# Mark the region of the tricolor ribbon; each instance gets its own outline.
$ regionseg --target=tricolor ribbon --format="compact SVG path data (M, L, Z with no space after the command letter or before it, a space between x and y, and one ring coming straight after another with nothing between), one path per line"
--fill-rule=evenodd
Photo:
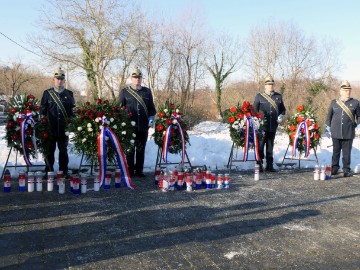
M309 121L310 120L306 119L305 120L298 124L292 146L292 155L293 157L296 156L296 151L299 139L302 133L302 128L304 132L305 146L305 151L304 156L307 158L310 152L310 131L307 125L307 124Z
M35 122L32 116L32 112L27 112L29 113L23 114L21 116L22 120L20 126L20 132L21 142L23 153L24 159L27 166L32 166L32 164L30 161L29 153L26 147L26 141L25 143L26 137L26 128L28 123L33 129L32 140L35 151L35 156L37 153L37 147L36 143L35 130L34 125L35 127Z
M132 183L131 177L128 168L125 155L122 148L119 140L115 133L111 129L106 126L106 117L104 116L99 118L102 123L102 128L97 138L98 155L99 169L99 181L101 187L105 182L106 171L107 165L107 159L106 152L107 154L106 135L110 140L111 144L115 151L118 165L121 172L121 177L124 183L128 188L135 189L135 187Z
M180 117L177 113L172 113L171 117L172 121L172 124L170 124L165 133L163 145L162 150L162 157L165 162L167 162L167 157L170 140L171 132L174 127L174 125L178 127L177 128L179 132L182 146L182 163L184 163L185 156L186 152L185 147L185 139L183 131L179 122L177 121L181 118Z
M243 161L247 161L248 159L248 152L251 147L252 143L254 147L254 156L256 161L260 161L260 157L258 149L259 142L258 141L257 130L254 125L251 116L247 116L245 119L245 131L244 146L244 150Z

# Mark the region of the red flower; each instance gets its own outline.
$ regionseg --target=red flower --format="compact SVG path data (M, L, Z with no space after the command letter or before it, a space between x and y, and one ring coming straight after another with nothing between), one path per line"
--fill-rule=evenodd
M172 124L172 119L168 118L167 117L166 122L168 125Z
M105 100L104 103L109 103L109 100Z
M261 113L257 113L255 114L258 119L262 119L262 117L263 117Z
M17 134L13 134L11 137L13 141L15 141L19 139L19 136Z
M33 104L32 102L26 102L26 106L30 108L32 108Z
M243 105L247 107L251 105L250 104L248 101L244 101L243 104Z
M164 126L161 124L160 123L157 127L157 130L160 131L164 130Z
M295 132L296 128L294 125L291 125L289 129L289 130L293 132L294 130Z
M300 123L304 120L302 116L298 116L300 117L297 117L296 121L299 123Z
M26 129L26 134L28 135L32 135L33 132L31 128L27 128L29 129Z
M41 123L44 124L48 123L47 122L47 121L46 117L42 117L41 119Z
M41 134L41 135L43 139L47 139L49 137L49 133L47 131L43 131Z
M251 114L250 112L246 112L246 114L244 114L248 117L252 115Z
M296 133L294 132L290 134L290 137L293 142L295 139L295 137Z
M10 108L9 111L9 113L14 114L16 111L16 109L14 108Z
M85 105L88 106L90 105L90 102L86 102Z
M298 111L301 112L304 110L304 106L303 105L299 105L297 108Z
M238 119L241 119L245 116L241 113L239 113L236 115Z
M29 142L26 142L25 147L28 149L32 149L33 147L33 143L31 141L27 141Z
M15 124L15 122L11 120L10 119L7 123L7 128L12 128Z
M235 121L235 117L234 116L230 116L228 119L229 124L230 123L233 123Z
M123 106L122 105L121 110L126 110L126 108L127 107Z
M170 105L171 110L172 109L176 108L175 107L175 106L172 102Z
M41 106L36 106L35 109L36 111L40 111L41 110Z
M317 141L320 137L318 133L314 133L314 137Z
M159 112L158 115L161 119L162 118L166 115L162 112Z
M89 116L89 117L92 121L94 118L94 114L91 113Z
M230 108L230 112L234 113L235 111L236 113L237 108L235 106Z
M96 103L99 104L103 103L102 102L102 101L99 97L97 100L96 98Z
M246 113L248 110L249 109L245 106L242 106L241 108L242 112Z
M28 99L30 101L35 99L35 97L31 94L30 93L27 97L27 101Z
M79 109L77 109L76 112L77 114L81 114L81 110Z
M131 117L132 117L132 112L128 112L128 116Z
M312 123L310 122L312 121L307 121L307 126L310 127Z
M102 112L98 112L97 115L97 117L102 117L104 114Z
M116 106L114 106L113 109L113 111L118 111L118 107Z
M314 129L317 130L319 129L319 126L316 122L314 125Z

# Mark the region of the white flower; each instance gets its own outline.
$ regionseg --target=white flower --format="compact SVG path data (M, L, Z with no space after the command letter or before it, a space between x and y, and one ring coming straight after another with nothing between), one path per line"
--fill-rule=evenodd
M100 127L99 125L100 130L104 129L103 128L102 124Z
M163 131L163 136L165 136L166 132L167 131Z
M88 128L88 132L92 132L94 130L92 128Z
M134 144L135 142L132 138L130 141L131 144Z
M82 140L83 144L87 139L85 138L83 138Z
M117 125L115 125L114 124L113 129L117 129Z
M238 125L234 123L232 126L232 128L236 129L237 130L239 126Z
M110 122L113 122L114 120L114 118L110 118Z
M178 121L175 119L171 122L174 124L177 124Z
M179 113L179 109L176 109L176 113Z
M131 125L134 126L136 125L135 121L131 121Z
M122 121L121 126L125 127L123 126L126 126L126 124L127 123L123 122Z
M109 139L108 135L107 137L106 135L105 140L108 141Z
M97 124L100 120L100 118L98 116L96 119L95 117L95 121Z
M82 130L82 127L78 127L77 130L80 131Z
M122 134L125 135L126 135L126 131L122 131Z
M134 133L131 135L135 138L136 138L136 134Z
M106 120L106 124L109 125L110 123L110 121L108 120Z
M166 109L164 109L164 113L167 113L169 111Z
M66 136L69 136L70 133L67 131L65 133Z
M91 123L88 123L87 126L89 128L93 127L92 126Z

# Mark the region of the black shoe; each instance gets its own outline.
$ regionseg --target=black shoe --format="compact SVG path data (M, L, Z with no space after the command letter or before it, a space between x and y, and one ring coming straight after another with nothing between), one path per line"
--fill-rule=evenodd
M142 177L140 178L146 177L144 173L142 172L138 172L140 173L136 173L137 178L138 177Z
M256 163L259 165L259 172L264 172L264 168L262 162L257 161Z
M331 174L332 175L337 175L338 173L338 169L332 169Z
M353 176L352 172L344 172L344 177L352 177Z
M265 170L268 172L277 172L279 171L274 168L272 167L267 167Z

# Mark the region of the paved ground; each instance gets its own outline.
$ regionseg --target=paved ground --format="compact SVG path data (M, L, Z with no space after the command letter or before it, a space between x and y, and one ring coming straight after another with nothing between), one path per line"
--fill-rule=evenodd
M0 192L0 269L325 269L360 269L360 177L333 179L329 181L313 181L311 172L283 171L262 176L256 183L251 172L236 172L231 174L231 188L227 190L203 190L191 192L176 192L162 193L153 188L153 175L148 175L147 179L133 179L139 191L130 192L123 188L90 192L84 195L73 195L68 191L63 195L53 192L19 193L14 185L11 193Z

